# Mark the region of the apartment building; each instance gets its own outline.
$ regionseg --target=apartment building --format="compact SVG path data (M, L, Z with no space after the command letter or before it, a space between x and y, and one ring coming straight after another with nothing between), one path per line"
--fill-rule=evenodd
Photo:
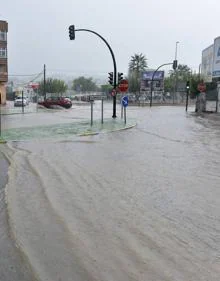
M8 69L7 50L7 37L8 27L8 23L5 21L0 20L0 104L5 104L6 102L6 84L8 80Z
M202 79L203 77L204 82L208 83L214 81L212 80L216 80L220 81L220 36L214 39L214 43L206 48L202 51L201 73Z

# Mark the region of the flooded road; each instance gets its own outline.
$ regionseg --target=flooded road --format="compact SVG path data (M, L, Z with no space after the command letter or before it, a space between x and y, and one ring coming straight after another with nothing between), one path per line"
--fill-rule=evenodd
M28 141L10 142L2 148L11 162L7 190L9 222L13 236L23 255L39 280L68 281L90 281L94 280L101 281L184 281L193 280L220 281L220 145L219 119L197 116L192 113L185 113L183 107L140 107L131 107L127 109L128 118L136 118L137 126L129 130L91 136L81 137L75 135L70 138L37 139ZM53 114L55 122L60 115L71 119L73 111L66 114L62 113ZM18 125L18 121L12 120L10 124ZM106 112L111 113L110 105Z

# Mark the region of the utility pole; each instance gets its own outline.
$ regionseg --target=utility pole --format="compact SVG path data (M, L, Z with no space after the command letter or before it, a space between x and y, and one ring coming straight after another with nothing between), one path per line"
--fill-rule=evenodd
M201 78L201 62L199 65L199 81Z
M190 87L190 81L187 81L186 86L186 113L188 109L188 102Z
M177 69L176 71L177 66L174 70L175 75L174 76L174 86L173 99L173 103L174 105L174 101L177 89ZM177 62L177 46L179 42L179 41L176 42L175 53L175 60L173 60Z
M44 84L43 90L44 96L44 100L46 100L46 66L44 63L44 82L43 86Z

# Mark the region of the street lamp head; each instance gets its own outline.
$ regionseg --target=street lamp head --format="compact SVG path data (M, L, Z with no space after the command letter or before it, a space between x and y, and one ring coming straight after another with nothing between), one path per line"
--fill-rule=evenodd
M180 41L176 41L175 56L175 60L177 60L177 45L179 42Z

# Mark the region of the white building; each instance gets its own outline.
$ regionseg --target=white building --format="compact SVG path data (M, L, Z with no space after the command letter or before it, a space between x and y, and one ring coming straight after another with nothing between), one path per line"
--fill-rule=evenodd
M201 76L205 83L206 82L212 82L212 79L215 78L220 78L220 37L218 37L214 39L214 43L206 48L202 51L202 55L201 72Z

